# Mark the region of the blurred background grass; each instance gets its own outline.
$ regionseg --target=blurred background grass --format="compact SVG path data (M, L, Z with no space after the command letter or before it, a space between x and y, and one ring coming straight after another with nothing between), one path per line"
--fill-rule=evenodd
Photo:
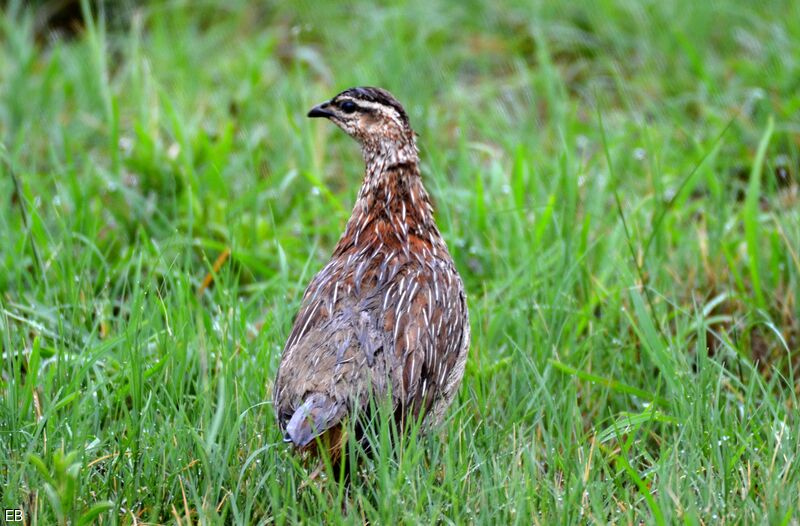
M656 2L418 1L376 4L369 2L10 2L0 16L0 328L3 353L0 386L0 472L3 506L24 508L29 523L278 523L302 521L396 523L798 523L800 437L797 413L800 294L800 54L800 2ZM281 443L268 401L277 360L306 283L328 258L351 208L362 170L358 146L333 127L304 118L310 106L354 84L388 87L405 105L419 137L425 181L435 200L438 221L468 288L473 334L467 374L450 419L438 432L380 452L348 489L326 479L301 489L306 470ZM215 260L230 249L207 291L198 293Z

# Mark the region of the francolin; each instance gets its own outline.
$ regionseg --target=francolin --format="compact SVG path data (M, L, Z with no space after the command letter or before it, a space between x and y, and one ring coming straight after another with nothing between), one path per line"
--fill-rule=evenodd
M470 341L467 305L463 284L433 217L432 205L421 179L416 138L403 107L388 91L371 86L348 89L311 109L307 116L327 118L360 143L366 170L351 216L329 262L309 283L282 355L274 386L274 409L285 439L299 449L313 449L318 438L334 459L339 457L348 418L362 418L374 401L390 403L396 421L401 425L410 418L420 419L426 429L440 421L457 392L462 379Z

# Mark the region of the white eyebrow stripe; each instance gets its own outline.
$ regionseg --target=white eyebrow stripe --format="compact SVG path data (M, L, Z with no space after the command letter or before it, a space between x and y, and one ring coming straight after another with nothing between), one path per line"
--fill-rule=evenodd
M347 100L351 101L361 108L364 109L379 110L391 110L387 112L389 117L393 119L398 125L402 125L402 120L398 111L394 107L384 104L345 96L340 99L343 100Z

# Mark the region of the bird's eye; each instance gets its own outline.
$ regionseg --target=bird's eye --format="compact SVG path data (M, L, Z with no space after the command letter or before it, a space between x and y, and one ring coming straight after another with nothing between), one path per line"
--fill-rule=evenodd
M352 113L356 111L357 107L355 103L349 100L345 100L339 105L341 110L345 113Z

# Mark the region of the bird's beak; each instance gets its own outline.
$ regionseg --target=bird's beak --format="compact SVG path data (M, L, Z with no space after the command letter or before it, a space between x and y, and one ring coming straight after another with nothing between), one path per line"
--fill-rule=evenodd
M330 105L330 101L326 101L313 107L309 112L307 116L311 118L326 117L330 117L334 115L329 109Z

